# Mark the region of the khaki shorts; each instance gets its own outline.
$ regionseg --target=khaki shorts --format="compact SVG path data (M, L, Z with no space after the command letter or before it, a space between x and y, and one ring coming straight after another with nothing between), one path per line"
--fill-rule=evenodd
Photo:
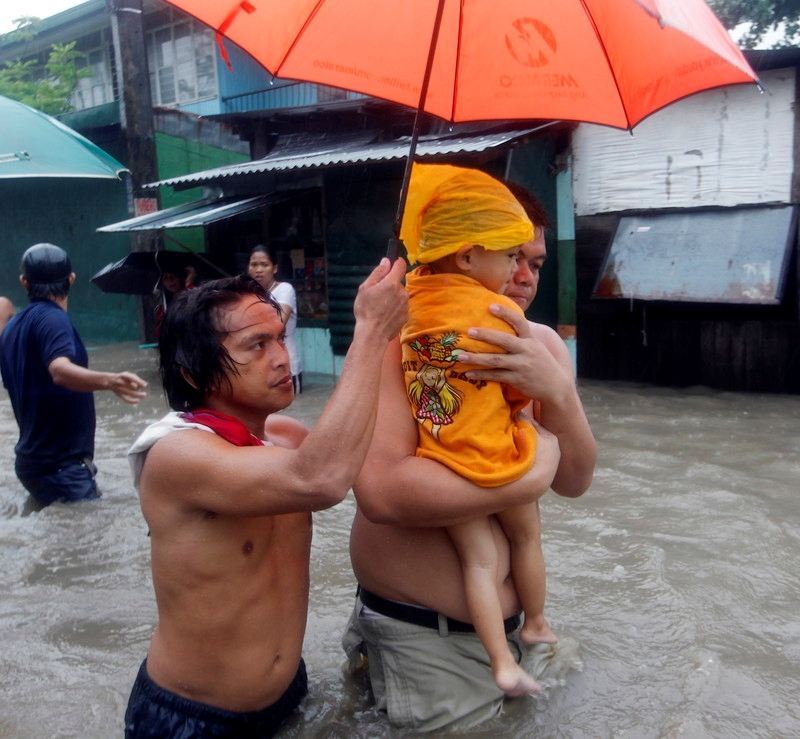
M504 695L495 685L485 649L475 633L447 633L397 620L366 609L357 596L355 606L343 638L343 647L349 658L351 667L355 667L361 655L366 653L372 690L378 708L386 711L391 724L402 729L427 732L445 729L464 729L497 716L502 710ZM518 639L518 630L508 635L509 646L518 662L526 650ZM547 664L536 665L540 673Z

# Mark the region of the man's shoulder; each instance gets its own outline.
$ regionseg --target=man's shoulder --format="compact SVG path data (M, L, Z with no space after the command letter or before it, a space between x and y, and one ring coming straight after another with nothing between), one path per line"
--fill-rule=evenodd
M533 337L543 341L555 341L563 343L563 341L555 330L546 324L539 323L529 320L528 323L531 329Z
M67 317L67 311L63 309L52 300L46 299L33 299L24 309L19 312L19 315L34 315L38 314L47 315L58 315L62 314Z
M56 328L62 330L71 329L73 325L68 313L53 302L49 300L37 300L32 302L14 318L20 326L26 324L34 328L41 327Z
M532 336L543 343L548 350L558 359L564 363L568 363L570 368L572 367L572 361L567 347L564 341L554 329L545 324L528 321L531 331Z
M166 432L152 443L150 450L158 448L165 462L176 465L187 464L193 466L202 465L207 458L206 451L211 448L221 445L226 445L222 448L234 447L209 429L205 429L199 426L186 426Z
M185 422L178 412L173 411L147 427L138 437L128 451L127 455L134 478L134 483L138 487L145 461L151 457L155 460L150 466L157 466L163 462L179 465L191 458L192 467L196 465L195 455L208 444L214 443L211 437L218 438L209 428L200 425ZM158 446L159 454L151 455L152 450ZM204 458L201 452L200 459Z
M66 313L50 301L43 301L37 300L30 303L12 317L2 332L2 344L4 357L12 354L17 357L23 358L30 356L30 350L35 347L41 350L42 346L50 343L54 336L64 336L65 332L72 325Z

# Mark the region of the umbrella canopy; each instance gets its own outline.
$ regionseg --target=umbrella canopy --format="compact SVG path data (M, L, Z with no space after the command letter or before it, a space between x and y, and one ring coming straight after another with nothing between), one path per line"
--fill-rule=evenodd
M16 101L0 96L0 178L46 177L51 178L98 178L119 179L121 173L127 171L124 166L96 145L56 119Z
M395 257L400 247L399 232L419 130L420 111L454 122L520 119L574 120L630 129L650 114L672 102L702 90L758 79L704 0L401 0L166 0L217 30L217 40L225 58L223 34L250 54L275 76L328 84L414 107L418 110L387 256Z
M148 295L154 291L163 273L170 273L184 276L186 267L196 265L196 259L193 254L160 250L155 252L132 252L123 259L105 266L92 277L91 281L104 292L137 295Z
M756 80L756 76L703 0L441 0L441 30L434 32L440 0L326 0L168 0L173 4L207 24L248 52L275 76L328 84L415 107L419 106L429 49L435 43L428 90L421 107L427 112L453 122L507 119L555 119L591 122L623 128L633 127L646 116L673 101L707 88Z

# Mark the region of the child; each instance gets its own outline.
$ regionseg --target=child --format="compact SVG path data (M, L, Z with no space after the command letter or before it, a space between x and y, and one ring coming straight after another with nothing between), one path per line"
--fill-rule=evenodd
M502 295L514 272L521 245L533 238L533 226L522 207L506 187L481 171L443 165L414 165L401 235L407 247L410 262L422 265L407 275L410 317L401 334L403 368L413 413L419 424L418 455L436 460L483 487L497 487L522 477L535 461L536 429L520 415L530 401L510 387L495 382L471 381L464 376L465 365L455 365L459 350L477 352L498 350L468 337L468 327L479 325L511 333L508 323L491 317L487 306L499 303L521 313L521 309ZM474 627L489 656L496 685L509 696L537 692L538 684L516 663L507 643L495 577L497 555L488 518L482 518L447 527L462 564L467 604ZM557 640L544 617L545 575L539 537L538 505L533 504L503 511L497 516L510 542L512 575L526 615L520 638L527 644Z

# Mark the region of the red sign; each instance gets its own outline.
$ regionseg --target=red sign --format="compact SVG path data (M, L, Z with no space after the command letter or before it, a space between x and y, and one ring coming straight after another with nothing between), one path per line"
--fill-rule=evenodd
M134 210L135 216L140 216L156 212L158 209L158 203L157 198L134 198Z

